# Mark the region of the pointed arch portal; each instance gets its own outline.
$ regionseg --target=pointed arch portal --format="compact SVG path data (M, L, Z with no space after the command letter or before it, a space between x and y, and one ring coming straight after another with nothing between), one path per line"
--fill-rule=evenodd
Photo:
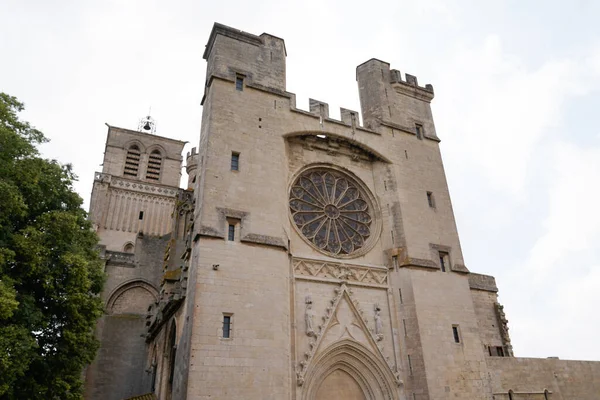
M361 344L351 339L344 339L333 344L323 351L312 361L311 366L307 371L302 400L382 400L397 400L399 396L395 378L386 363Z

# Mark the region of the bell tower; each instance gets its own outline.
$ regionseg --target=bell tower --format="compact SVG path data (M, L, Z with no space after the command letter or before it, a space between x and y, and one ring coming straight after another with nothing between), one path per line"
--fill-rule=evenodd
M183 142L154 134L156 127L154 120L148 116L141 120L137 131L107 125L108 129L102 172L95 172L90 209L90 218L96 228L102 244L110 251L125 251L127 244L134 244L138 233L161 236L171 231L171 216L181 177Z

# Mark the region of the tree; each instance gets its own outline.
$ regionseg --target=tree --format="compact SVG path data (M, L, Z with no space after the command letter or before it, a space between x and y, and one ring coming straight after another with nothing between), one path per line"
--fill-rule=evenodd
M98 238L92 230L85 211L81 208L82 200L74 191L72 185L76 178L70 166L41 158L36 146L47 141L43 134L17 117L23 106L15 97L0 92L0 399L82 399L82 369L93 360L98 344L93 334L95 323L102 313L102 304L98 295L102 288L104 277L101 261L96 250Z

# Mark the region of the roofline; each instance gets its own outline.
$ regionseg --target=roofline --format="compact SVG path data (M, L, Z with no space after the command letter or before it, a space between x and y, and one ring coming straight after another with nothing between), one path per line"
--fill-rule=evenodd
M263 33L259 36L215 22L212 29L203 54L203 59L207 59L213 47L217 35L221 35L245 42L257 46L262 46L264 43L263 36L266 35L282 40L285 54L287 57L287 51L285 46L285 42L283 39L268 33Z
M116 126L112 126L109 124L105 122L105 125L109 128L109 132L112 129L116 129L128 132L134 134L142 136L146 136L155 137L173 142L180 143L185 145L186 144L190 142L186 141L182 141L158 135L146 133L125 128L118 127Z

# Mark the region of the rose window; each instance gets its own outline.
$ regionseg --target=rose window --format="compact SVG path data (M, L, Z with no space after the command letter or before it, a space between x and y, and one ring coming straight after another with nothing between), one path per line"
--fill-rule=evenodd
M364 246L371 233L371 226L372 220L368 201L366 196L353 179L337 171L329 170L313 169L302 174L292 186L290 198L290 205L293 221L304 236L320 250L335 255L348 255L353 253Z

